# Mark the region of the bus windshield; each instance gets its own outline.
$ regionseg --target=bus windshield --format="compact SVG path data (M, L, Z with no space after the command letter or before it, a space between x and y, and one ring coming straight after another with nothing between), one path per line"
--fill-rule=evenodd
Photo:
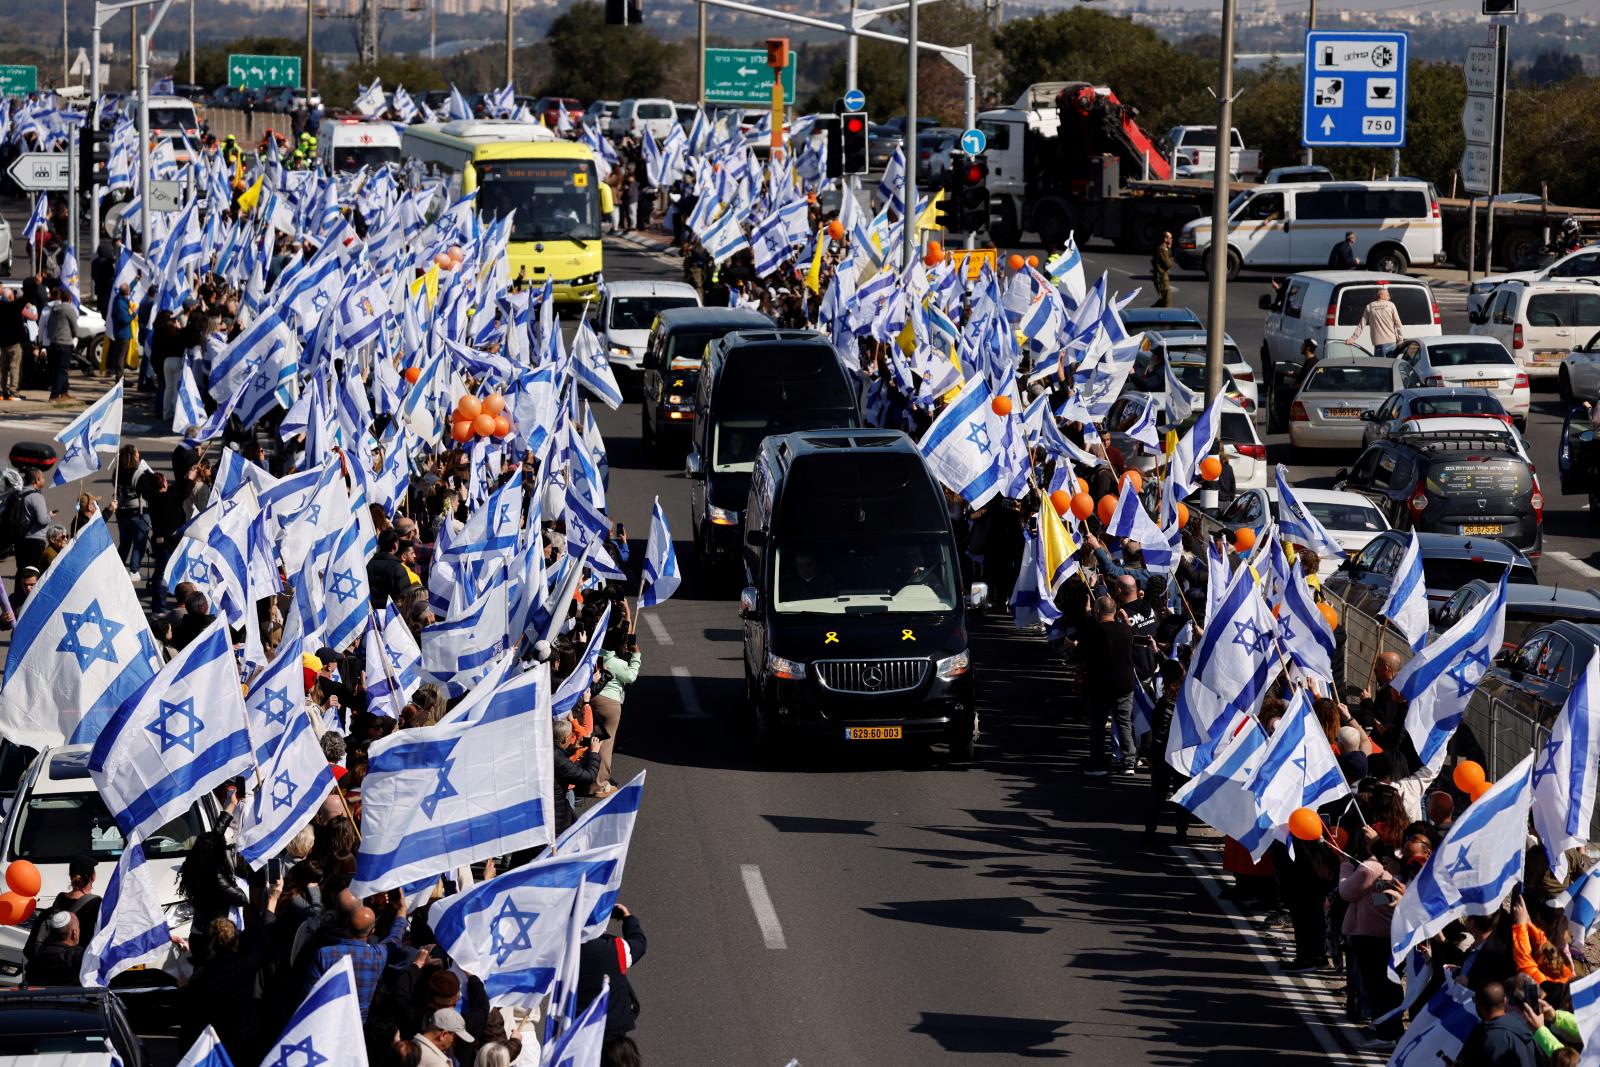
M501 218L515 212L510 241L566 240L600 240L599 202L593 162L588 160L521 160L487 160L476 164L478 177L477 210L482 219Z

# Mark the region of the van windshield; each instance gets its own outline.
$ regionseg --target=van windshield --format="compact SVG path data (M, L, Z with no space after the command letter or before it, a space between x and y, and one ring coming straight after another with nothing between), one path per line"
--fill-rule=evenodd
M712 403L715 416L712 432L711 464L714 472L752 472L761 441L768 436L812 429L855 427L860 424L854 399L831 346L806 344L791 347L761 346L757 351L730 354Z
M616 297L611 300L607 328L613 330L649 330L658 312L672 308L697 306L698 302L692 296L652 296Z
M98 859L118 859L124 848L124 838L98 792L32 794L18 816L18 823L11 846L11 854L26 857L37 863L67 863L76 855L86 853ZM186 855L202 831L197 812L192 808L147 837L143 843L146 855L152 858Z

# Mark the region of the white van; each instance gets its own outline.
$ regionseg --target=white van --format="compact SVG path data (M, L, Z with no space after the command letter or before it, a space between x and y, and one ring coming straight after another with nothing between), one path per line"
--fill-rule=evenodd
M1496 289L1485 310L1469 313L1471 334L1492 337L1504 344L1530 379L1557 376L1568 353L1587 342L1600 326L1600 282L1516 281L1505 282Z
M386 163L398 163L401 159L402 136L395 125L386 121L372 121L354 118L346 118L333 122L323 122L318 146L321 164L331 173L353 173L364 166L379 167Z
M1268 312L1263 331L1261 358L1267 398L1272 399L1274 366L1299 366L1303 341L1316 340L1320 355L1327 355L1330 341L1348 341L1355 335L1364 309L1376 298L1380 284L1387 288L1401 316L1405 339L1442 336L1441 320L1435 296L1425 281L1405 276L1364 271L1318 271L1293 274L1284 279L1275 294L1262 294L1259 307ZM1363 337L1364 347L1371 349L1370 338Z
M677 118L674 102L665 98L629 98L621 101L610 121L609 133L614 140L627 136L642 138L644 130L648 128L653 138L659 143L667 137Z
M1242 269L1263 270L1326 266L1334 246L1351 230L1356 234L1356 253L1362 265L1384 273L1404 274L1413 263L1434 264L1445 262L1438 197L1428 182L1400 180L1371 182L1295 182L1243 190L1230 201L1227 273L1231 279ZM1208 215L1185 224L1176 242L1175 254L1180 266L1210 270L1211 219Z

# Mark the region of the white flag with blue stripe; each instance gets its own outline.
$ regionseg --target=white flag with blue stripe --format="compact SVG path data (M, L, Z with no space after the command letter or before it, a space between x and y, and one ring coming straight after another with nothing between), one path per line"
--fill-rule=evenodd
M182 368L171 427L173 433L187 436L191 429L198 428L206 422L207 414L204 405L204 397L197 383L192 363L186 359Z
M1562 909L1573 928L1572 943L1583 944L1600 916L1600 865L1586 871L1548 903L1551 907Z
M365 643L367 692L370 712L395 719L421 681L422 657L417 641L399 611L391 602L385 608L381 627L374 625L368 629Z
M522 470L519 466L507 482L493 491L484 503L471 513L460 530L452 533L449 547L439 554L452 563L504 556L516 548L522 523L523 509L523 489Z
M103 518L97 513L54 559L24 603L15 625L5 668L0 734L13 743L39 749L66 743L92 743L115 711L151 678L162 664L138 595L117 552Z
M289 728L281 737L270 760L260 767L260 777L243 807L239 825L239 854L252 869L258 870L269 860L278 855L300 829L309 824L335 785L330 766L307 712L302 706L294 711Z
M608 602L594 623L589 641L573 670L563 680L556 692L552 704L552 714L557 717L570 714L591 687L594 669L603 651L604 640L608 627L611 607Z
M212 1026L207 1025L184 1056L178 1063L177 1067L235 1067Z
M483 593L456 616L424 627L420 643L422 676L444 688L451 697L460 696L485 677L491 665L511 644L509 625L509 590L503 569L497 564L497 572Z
M1139 544L1145 568L1152 572L1168 573L1175 567L1178 554L1170 546L1167 538L1148 513L1133 486L1132 478L1122 482L1115 512L1105 527L1106 539L1131 539Z
M1591 653L1584 669L1577 673L1562 710L1543 747L1533 773L1533 820L1555 877L1564 881L1568 866L1566 850L1587 843L1595 803L1597 774L1600 770L1600 656Z
M1277 634L1283 649L1293 664L1306 673L1314 676L1331 686L1334 681L1332 659L1337 647L1334 631L1321 611L1297 561L1289 571L1290 576L1284 586L1284 594L1277 621Z
M368 1061L362 1024L360 995L355 982L351 957L343 956L317 980L293 1014L280 1037L272 1043L260 1067L367 1067Z
M1251 833L1258 824L1259 810L1251 787L1265 755L1268 739L1264 731L1252 719L1244 719L1242 728L1227 737L1209 763L1196 767L1193 776L1172 795L1172 800L1221 833L1239 839Z
M1437 989L1420 1011L1413 1014L1412 1020L1388 1061L1387 1067L1441 1067L1454 1061L1459 1054L1467 1038L1479 1022L1471 990L1459 981L1448 979Z
M542 665L510 682L493 696L479 715L394 733L372 744L363 789L364 809L363 834L352 891L359 897L405 885L493 856L552 843L553 742L551 737L548 668Z
M1280 463L1275 470L1275 481L1278 498L1277 518L1281 540L1286 543L1304 546L1326 559L1344 559L1344 549L1299 499L1289 481L1286 467Z
M1181 500L1192 494L1200 485L1198 470L1200 462L1212 453L1219 438L1222 406L1226 398L1218 396L1202 412L1200 416L1181 437L1172 460L1172 484L1175 495Z
M641 806L646 773L642 770L632 780L603 800L589 807L558 839L553 850L554 855L592 854L601 850L616 849L614 863L608 869L592 873L588 880L597 890L598 896L586 919L581 939L587 941L605 932L619 894L632 832Z
M1000 492L1002 485L999 445L1003 430L992 408L993 395L983 374L973 374L963 386L958 396L941 412L921 438L917 448L931 470L942 484L958 494L972 508L980 507Z
M1531 772L1534 756L1530 753L1461 814L1397 903L1391 922L1391 961L1397 966L1414 947L1462 916L1494 914L1521 880L1531 795Z
M1400 562L1394 572L1388 597L1379 611L1406 639L1414 651L1420 649L1427 636L1429 625L1425 580L1420 554L1420 540L1413 530Z
M1232 694L1227 707L1254 715L1280 665L1275 648L1275 623L1251 568L1243 565L1234 574L1196 646L1192 661L1191 676L1216 694Z
M618 410L623 400L622 393L609 362L605 351L592 328L585 319L580 322L574 337L571 352L571 364L577 381L612 410Z
M1506 579L1503 575L1494 594L1481 600L1451 628L1436 637L1405 664L1391 685L1408 704L1405 727L1422 763L1435 775L1442 768L1449 740L1461 722L1469 700L1480 679L1487 673L1502 645L1506 602Z
M682 580L671 532L658 497L654 501L642 573L643 586L639 601L639 607L656 606L670 598L680 585Z
M589 1004L547 1048L541 1063L542 1067L600 1067L604 1048L610 992L610 977L602 978L602 988Z
M1059 292L1070 301L1074 308L1082 304L1087 291L1086 277L1081 256L1073 234L1069 234L1064 249L1047 263L1045 270Z
M1347 784L1304 688L1297 689L1286 712L1279 720L1250 788L1258 807L1258 824L1238 840L1258 863L1273 842L1285 840L1290 813L1301 807L1315 809L1350 793Z
M324 635L329 646L338 649L346 649L368 623L371 615L370 588L366 566L367 555L362 524L357 513L352 515L335 542L324 580L324 600L326 611Z
M179 815L214 786L255 766L239 672L224 622L220 617L177 655L115 714L95 742L89 764L92 779L126 839L142 839Z
M281 739L290 728L291 718L300 711L305 701L305 687L302 648L299 641L285 640L280 643L274 656L250 683L245 696L245 700L255 761L261 767L269 762Z
M148 864L141 842L131 840L126 846L107 885L100 905L98 927L84 954L80 974L82 985L103 988L118 974L135 967L159 967L172 951L171 936L153 868Z
M124 391L121 380L79 415L65 428L55 435L54 441L62 447L61 458L54 471L53 484L58 486L82 479L101 469L100 451L118 451L122 432Z

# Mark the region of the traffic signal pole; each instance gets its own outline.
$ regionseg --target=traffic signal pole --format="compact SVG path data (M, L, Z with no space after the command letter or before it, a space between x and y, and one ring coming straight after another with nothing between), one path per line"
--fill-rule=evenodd
M1228 220L1230 170L1226 146L1231 146L1231 118L1233 83L1235 0L1222 0L1221 35L1217 128L1217 164L1214 168L1209 290L1208 299L1206 382L1205 394L1207 406L1216 402L1223 392L1223 366L1229 241ZM1202 492L1202 504L1208 509L1216 509L1219 495L1214 484L1208 482ZM1220 434L1214 452L1221 456Z
M153 2L153 0L122 0L118 2L104 2L100 0L96 3L92 26L90 111L90 125L98 127L98 104L102 89L100 62L103 29L110 19L124 10L132 10ZM100 216L100 187L94 180L94 175L80 176L80 181L86 183L90 193L90 214L91 238L96 248L101 235ZM88 131L91 136L97 136L97 128Z

